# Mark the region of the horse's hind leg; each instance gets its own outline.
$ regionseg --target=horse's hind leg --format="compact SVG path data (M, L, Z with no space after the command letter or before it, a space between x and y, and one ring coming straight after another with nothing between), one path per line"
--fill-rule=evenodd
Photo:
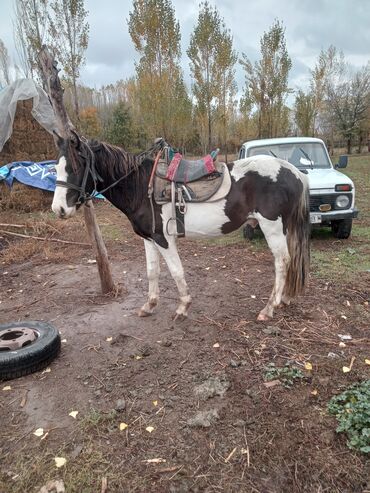
M288 266L290 259L286 236L284 233L281 217L274 221L269 220L258 214L258 219L260 227L264 234L267 242L274 256L275 262L275 281L273 289L267 304L258 316L257 320L267 320L272 317L274 308L281 303L284 289Z
M148 316L152 314L154 309L158 302L159 294L159 275L160 271L159 254L158 248L154 242L149 240L144 240L145 252L146 252L147 272L148 279L149 283L149 287L148 300L141 308L139 312L139 316L143 317Z
M189 293L187 284L185 280L183 267L177 250L176 242L174 237L167 237L168 244L168 248L165 248L158 246L159 251L165 260L171 274L176 283L180 297L180 303L175 313L174 318L175 320L187 317L188 309L191 303L191 297Z

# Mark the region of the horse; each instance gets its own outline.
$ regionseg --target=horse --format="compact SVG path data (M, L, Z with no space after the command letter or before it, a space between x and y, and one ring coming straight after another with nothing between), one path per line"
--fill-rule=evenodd
M195 203L187 202L184 216L185 236L191 238L205 238L225 235L239 229L249 218L256 219L274 257L275 269L275 282L266 306L258 314L257 321L265 321L272 318L275 307L290 304L291 300L303 291L308 279L309 263L309 244L310 232L308 182L307 177L288 162L272 156L263 155L234 161L225 165L229 182L229 190L225 197L218 200ZM74 132L69 138L56 137L59 153L56 166L57 180L52 205L52 209L57 216L64 219L72 217L83 203L91 198L93 192L98 192L127 216L134 230L144 241L149 289L148 298L137 314L142 317L151 315L158 303L159 293L160 255L164 259L177 286L180 301L173 318L180 319L187 317L191 299L184 275L184 271L177 249L177 235L170 231L169 225L173 216L172 203L158 204L150 200L148 189L155 161L154 155L164 142L160 140L148 151L135 156L119 147L103 142L81 138Z

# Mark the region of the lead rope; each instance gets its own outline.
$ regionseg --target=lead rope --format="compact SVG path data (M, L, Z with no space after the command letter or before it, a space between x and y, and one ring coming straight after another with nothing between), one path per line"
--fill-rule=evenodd
M152 232L154 235L156 229L155 216L153 200L153 192L154 188L153 185L155 173L158 166L159 160L162 154L162 150L161 148L158 152L154 162L148 186L148 195L150 203L152 215Z

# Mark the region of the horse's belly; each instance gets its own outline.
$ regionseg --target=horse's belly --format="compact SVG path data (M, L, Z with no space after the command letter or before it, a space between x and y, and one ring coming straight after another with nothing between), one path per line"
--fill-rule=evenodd
M222 226L231 220L226 215L224 210L225 208L226 200L220 200L216 202L194 203L187 203L187 209L184 216L185 222L185 235L190 238L203 237L212 237L222 235ZM168 230L170 233L174 233L174 221L168 222L172 215L172 209L171 204L165 204L162 208L162 217L164 225L164 231L166 231L166 224L168 223Z

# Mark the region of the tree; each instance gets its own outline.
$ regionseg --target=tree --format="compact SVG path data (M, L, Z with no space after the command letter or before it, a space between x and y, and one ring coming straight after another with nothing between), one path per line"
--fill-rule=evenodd
M13 24L14 30L15 44L23 71L26 77L30 77L38 79L42 82L44 88L46 88L46 82L44 79L43 73L39 64L38 55L43 44L49 44L48 34L49 18L48 8L49 4L49 0L16 0L15 7L15 19Z
M77 87L77 81L80 75L80 70L85 61L84 54L88 45L89 33L89 25L86 20L88 13L84 7L84 0L54 0L51 5L53 12L53 17L50 21L50 33L54 41L56 48L58 58L63 68L65 75L71 82L73 90L75 116L79 119L79 109Z
M313 94L310 92L306 93L300 89L297 93L296 97L295 102L294 112L295 122L298 128L300 135L305 136L310 136L314 134L315 116L315 100Z
M97 108L93 107L85 107L80 112L80 128L82 133L88 138L97 138L100 136L101 128Z
M180 66L180 31L179 24L176 20L174 10L170 0L134 0L133 9L130 13L128 23L130 35L136 49L141 57L136 66L136 96L140 109L143 126L147 135L152 138L160 136L178 142L185 137L177 132L182 132L177 122L191 116L189 101Z
M10 79L9 68L10 62L7 48L6 47L2 40L0 38L0 84L3 83L6 85L10 85Z
M351 153L354 137L360 137L361 127L367 116L367 112L370 106L370 62L368 65L359 70L351 77L345 76L343 80L333 81L328 81L327 86L327 107L329 116L331 121L342 136L346 141L348 154Z
M207 144L209 150L212 145L212 134L213 116L215 112L216 99L222 100L222 96L220 93L220 69L217 62L222 62L226 68L225 81L225 98L227 90L230 86L229 81L229 75L232 74L232 68L235 63L233 60L235 55L232 49L232 39L226 29L216 8L212 8L209 3L206 1L200 4L200 9L197 23L191 36L190 43L187 53L190 59L190 66L193 80L192 91L196 101L196 114L198 121L200 132L206 138L206 142L202 142L205 148Z
M114 110L112 120L108 128L107 135L107 140L112 144L116 145L121 146L126 149L131 148L132 144L133 135L132 126L132 119L128 108L125 103L122 101L117 104Z
M235 78L235 71L234 66L238 58L233 46L233 39L229 30L227 30L223 22L221 27L220 40L217 49L216 61L219 71L220 84L219 85L219 94L217 97L217 107L221 124L222 141L224 149L225 157L227 163L227 152L228 130L229 124L234 108L234 99L237 89Z
M246 73L246 85L248 94L257 110L258 118L258 137L274 137L281 134L283 125L286 121L284 114L284 104L287 96L290 91L288 84L288 77L292 64L286 48L285 34L285 30L282 24L276 20L268 32L264 33L261 39L261 59L253 64L244 53L241 63Z

